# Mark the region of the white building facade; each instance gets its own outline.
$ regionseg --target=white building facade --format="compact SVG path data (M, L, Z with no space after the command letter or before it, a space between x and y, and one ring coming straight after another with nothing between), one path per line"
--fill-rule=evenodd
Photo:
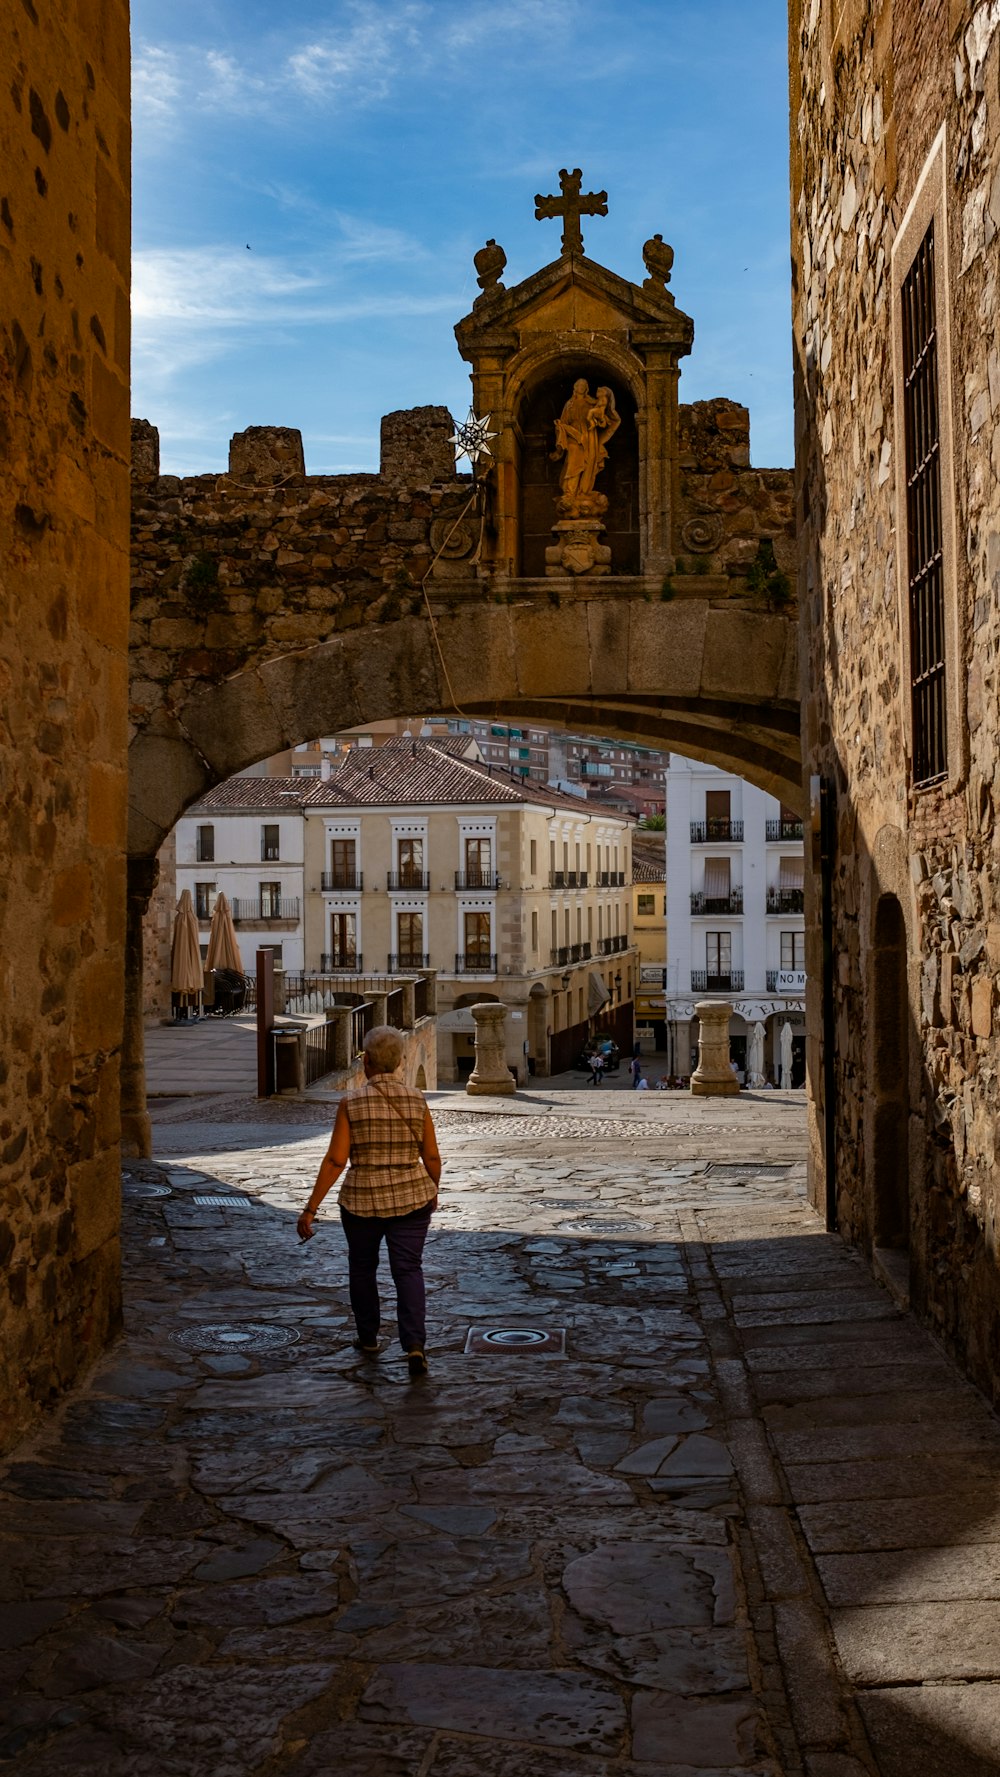
M176 823L176 893L190 889L199 925L203 958L207 950L211 914L218 894L224 892L232 907L237 940L245 971L254 973L257 948L272 948L276 966L298 972L305 967L304 934L304 826L298 797L287 795L287 780L256 777L230 780L215 790L210 808L196 810Z
M776 1086L779 1081L781 1029L787 1021L793 1033L793 1085L805 1084L805 1009L804 852L802 817L747 781L678 755L671 755L667 784L667 954L666 1013L672 1072L689 1075L697 1063L697 1024L693 1008L700 999L725 999L731 1004L730 1035L732 1059L744 1071L748 1038L757 1021L765 1026L765 1071Z

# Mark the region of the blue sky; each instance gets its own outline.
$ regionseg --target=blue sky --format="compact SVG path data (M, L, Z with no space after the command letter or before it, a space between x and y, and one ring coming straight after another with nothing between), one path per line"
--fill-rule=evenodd
M695 322L695 350L682 366L681 399L728 395L750 406L753 462L766 467L792 463L787 154L786 6L777 0L335 0L294 0L135 0L134 7L134 289L133 412L160 426L163 472L192 473L223 470L231 433L257 423L299 427L310 473L377 469L380 415L394 408L440 402L464 417L470 386L451 331L477 294L472 255L492 235L506 248L508 287L559 255L559 223L534 221L534 193L558 190L558 168L581 166L586 189L608 189L609 217L583 224L588 255L640 282L642 242L657 230L676 248L671 290Z

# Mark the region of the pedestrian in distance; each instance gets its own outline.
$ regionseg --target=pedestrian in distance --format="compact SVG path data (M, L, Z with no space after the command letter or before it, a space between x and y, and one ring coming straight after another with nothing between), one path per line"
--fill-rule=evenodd
M637 1088L642 1074L641 1061L638 1054L634 1054L630 1063L630 1070L632 1077L633 1089Z
M423 1249L432 1213L436 1209L442 1163L431 1116L422 1094L396 1077L403 1055L403 1040L398 1030L380 1025L368 1032L363 1045L365 1084L340 1100L329 1147L307 1204L296 1223L301 1241L315 1234L314 1220L321 1204L345 1171L338 1198L347 1245L350 1300L357 1329L356 1348L368 1359L379 1355L380 1305L377 1280L381 1243L385 1239L396 1296L398 1333L413 1379L427 1374Z
M600 1086L604 1072L605 1064L603 1055L597 1051L590 1059L591 1074L588 1083L595 1086Z

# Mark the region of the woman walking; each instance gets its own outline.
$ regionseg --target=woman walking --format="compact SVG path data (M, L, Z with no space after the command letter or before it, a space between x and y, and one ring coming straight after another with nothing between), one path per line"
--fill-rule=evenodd
M357 1329L356 1347L367 1357L377 1357L380 1311L377 1278L381 1241L385 1238L397 1299L398 1332L412 1378L427 1374L423 1248L437 1196L442 1163L431 1116L421 1093L395 1077L403 1055L403 1039L394 1028L382 1026L371 1029L364 1041L365 1086L346 1095L339 1105L328 1152L321 1163L315 1186L297 1224L300 1240L312 1237L317 1209L351 1162L337 1198L348 1246L350 1299Z

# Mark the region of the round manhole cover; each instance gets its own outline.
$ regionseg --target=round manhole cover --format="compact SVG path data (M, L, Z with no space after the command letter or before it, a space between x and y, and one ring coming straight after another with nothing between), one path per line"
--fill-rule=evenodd
M147 1181L126 1179L123 1183L123 1190L130 1197L152 1199L168 1197L172 1194L170 1187L160 1184Z
M299 1342L300 1334L296 1329L259 1323L219 1323L174 1331L170 1336L172 1341L187 1350L229 1353L276 1350Z
M508 1348L519 1348L549 1343L549 1335L539 1329L511 1329L492 1329L482 1334L482 1342L487 1345Z

